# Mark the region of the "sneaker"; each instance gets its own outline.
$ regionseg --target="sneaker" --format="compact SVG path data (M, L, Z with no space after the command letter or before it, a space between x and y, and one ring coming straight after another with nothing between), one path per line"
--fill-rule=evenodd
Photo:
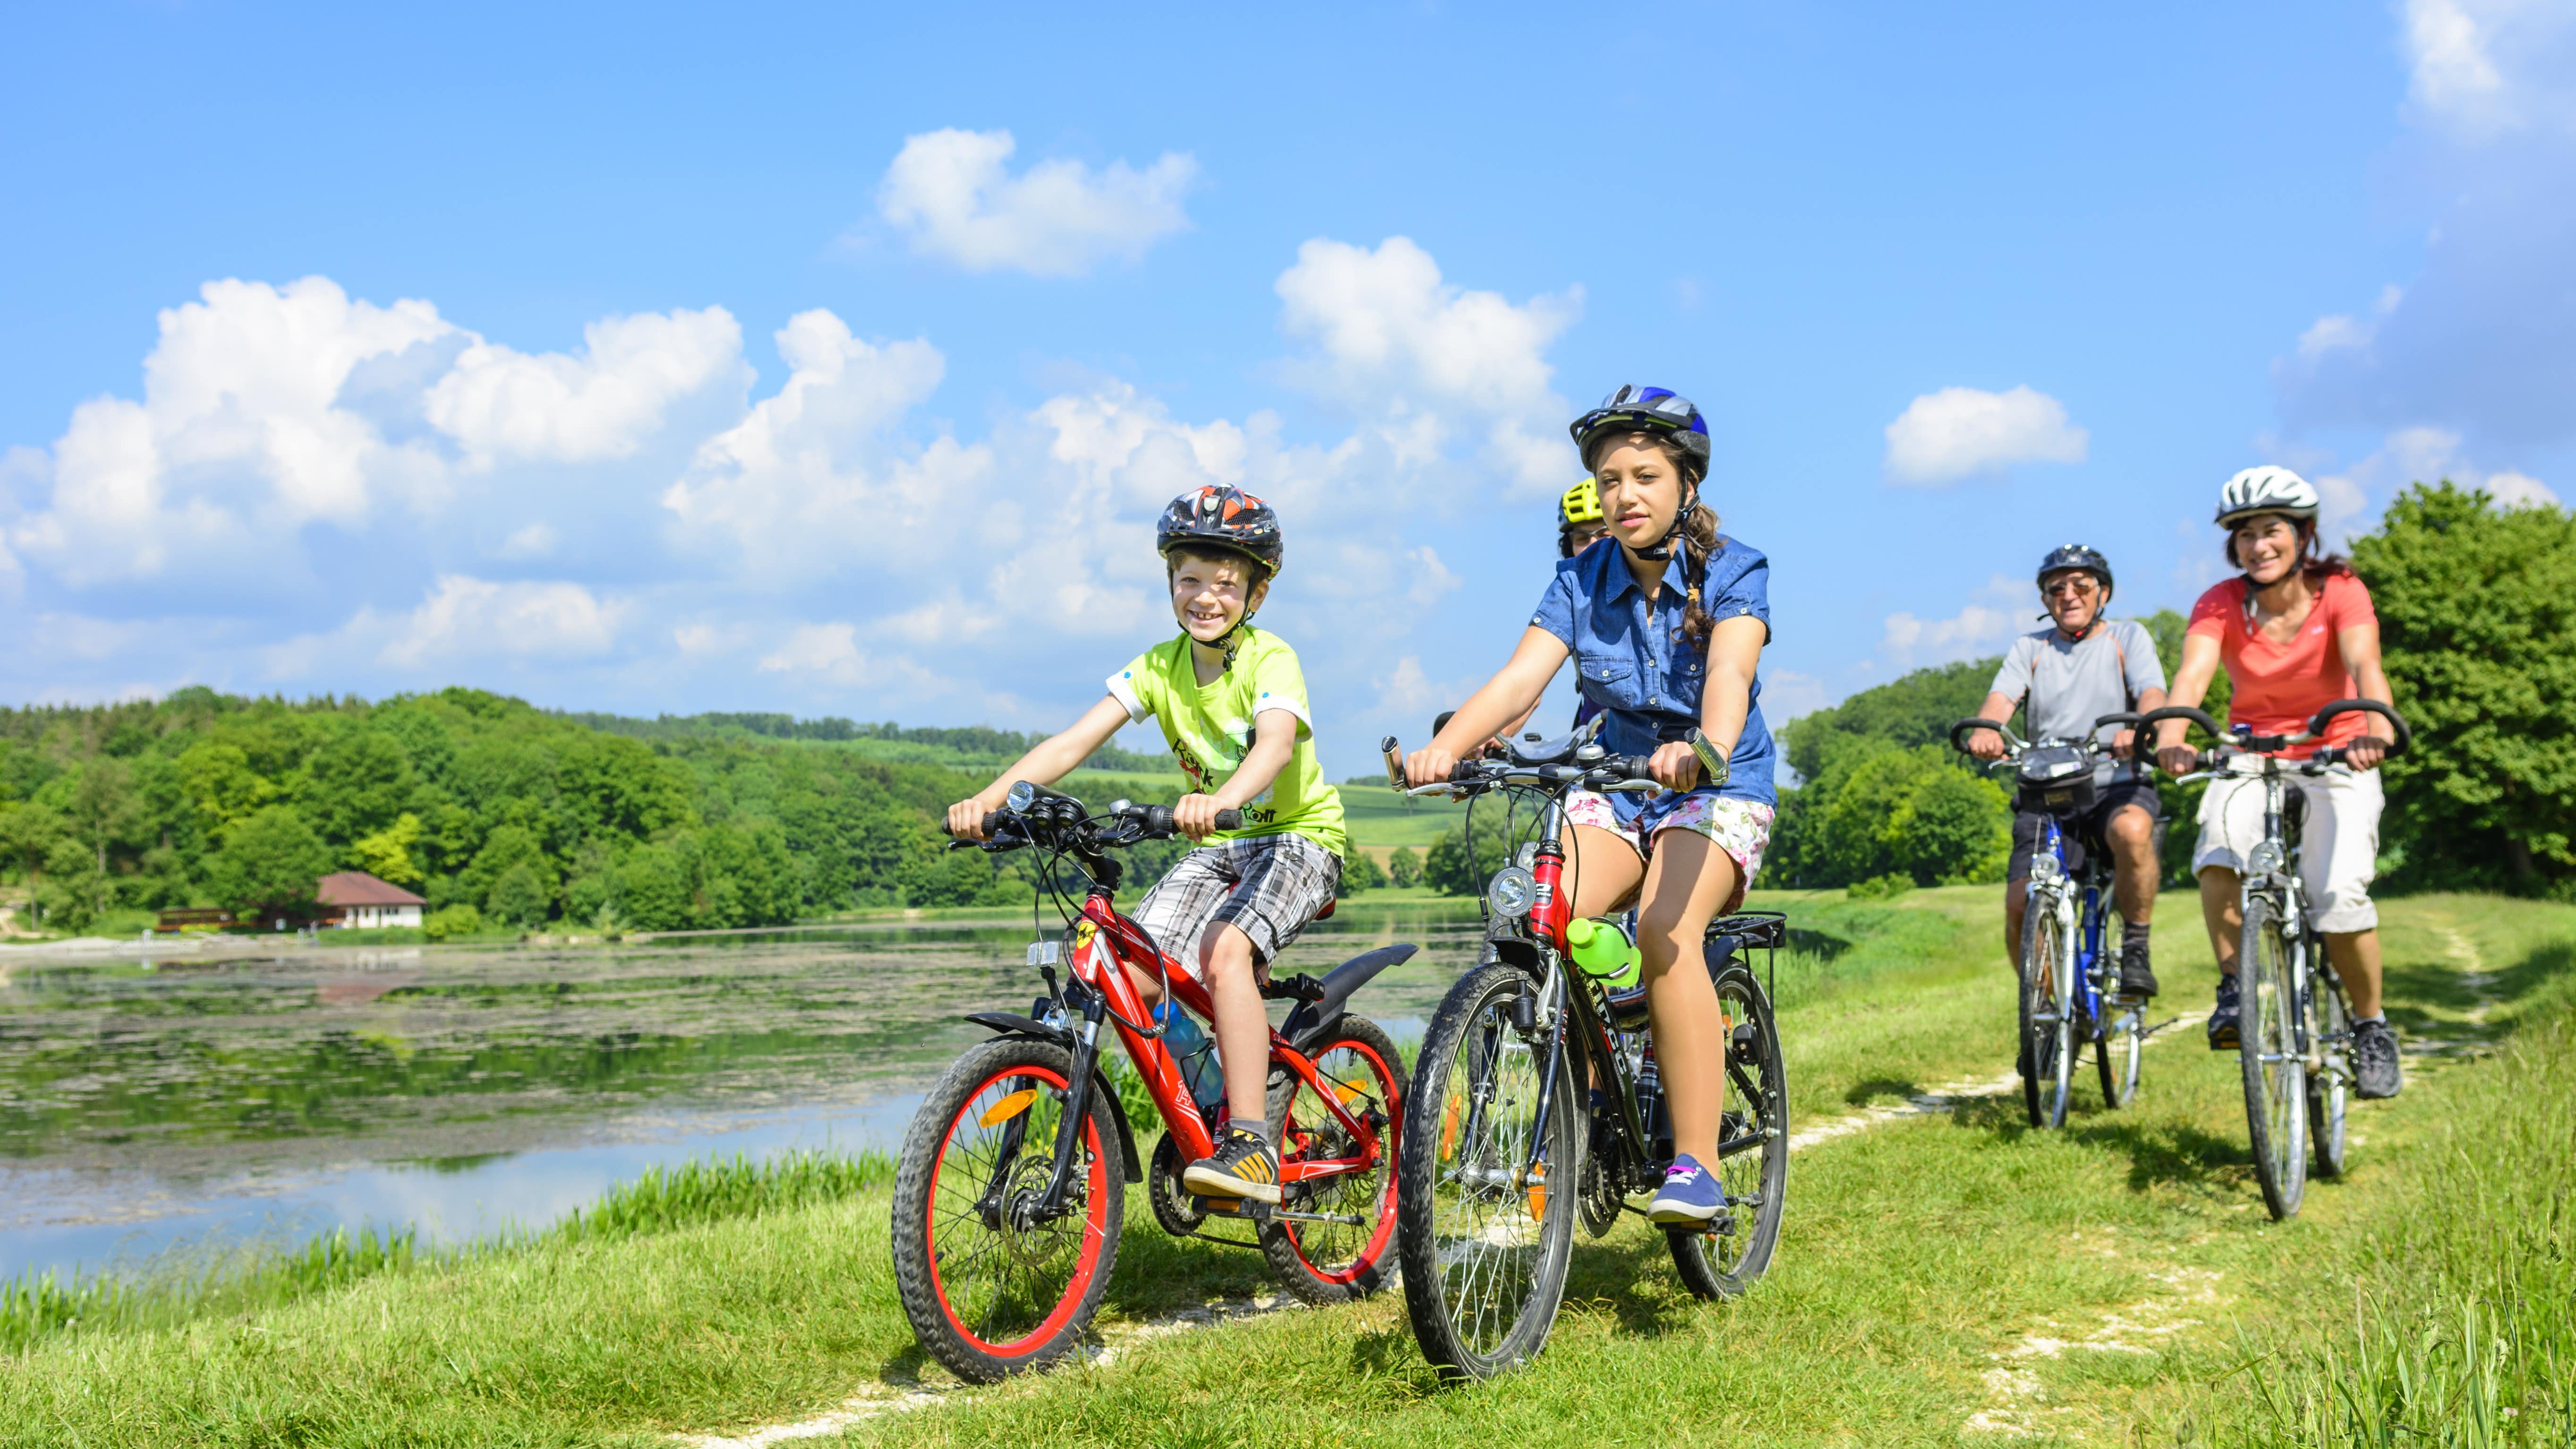
M1229 1131L1212 1156L1191 1162L1180 1175L1183 1187L1191 1192L1208 1197L1249 1199L1274 1205L1281 1202L1278 1153L1262 1136L1238 1129Z
M2239 997L2237 977L2223 974L2218 985L2214 1007L2206 1024L2210 1049L2214 1051L2235 1050L2239 1045Z
M1717 1180L1690 1155L1684 1154L1677 1158L1667 1170L1664 1183L1649 1205L1647 1214L1651 1222L1668 1225L1695 1225L1709 1223L1725 1210L1726 1197Z
M2396 1036L2385 1018L2356 1022L2353 1035L2353 1056L2357 1095L2364 1099L2384 1099L2397 1096L2402 1088L2402 1072Z
M2149 1000L2158 994L2159 986L2151 967L2150 950L2146 931L2124 932L2120 966L2120 991L2123 996Z

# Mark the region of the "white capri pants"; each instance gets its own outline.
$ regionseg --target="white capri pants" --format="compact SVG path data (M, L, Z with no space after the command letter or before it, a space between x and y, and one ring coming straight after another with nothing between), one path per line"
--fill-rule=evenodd
M2300 854L2300 871L2312 926L2321 932L2344 933L2375 929L2376 909L2367 892L2373 879L2384 796L2379 772L2373 771L2284 779L2284 805L2293 790L2304 793L2308 801ZM2210 782L2198 811L2199 833L2193 861L2194 872L2216 867L2242 872L2244 859L2263 838L2264 785L2259 778L2231 777Z

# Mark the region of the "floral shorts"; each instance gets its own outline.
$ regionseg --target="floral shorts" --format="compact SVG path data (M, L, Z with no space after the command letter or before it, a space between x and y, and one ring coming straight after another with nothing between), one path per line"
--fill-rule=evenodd
M1773 806L1743 799L1722 797L1706 789L1693 791L1664 807L1669 797L1660 797L1637 818L1646 829L1642 839L1639 829L1620 821L1609 798L1596 792L1573 791L1564 798L1568 824L1594 827L1617 835L1643 858L1651 858L1654 839L1670 829L1689 830L1711 839L1738 865L1740 873L1734 898L1725 904L1722 913L1737 909L1766 852L1776 812Z

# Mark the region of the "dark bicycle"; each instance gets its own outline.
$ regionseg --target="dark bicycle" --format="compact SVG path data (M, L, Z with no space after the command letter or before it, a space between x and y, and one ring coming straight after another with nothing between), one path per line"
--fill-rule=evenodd
M2199 726L2217 741L2177 783L2196 783L2224 775L2261 779L2265 790L2263 838L2250 852L2241 875L2238 971L2240 1060L2254 1157L2266 1206L2276 1221L2295 1215L2302 1204L2311 1138L2318 1177L2337 1178L2346 1169L2346 1110L2355 1078L2352 1057L2354 1013L2309 916L2299 865L2306 796L2285 788L2289 777L2350 773L2341 748L2320 749L2304 760L2283 760L2275 752L2322 739L2332 719L2353 712L2376 713L2392 725L2391 755L2404 751L2412 733L2390 706L2368 699L2346 699L2321 708L2301 735L2260 736L2243 727L2224 732L2200 709L2176 706L2152 711L2139 722L2140 755L2152 758L2151 730L2169 719Z
M1207 988L1112 904L1122 867L1104 852L1173 834L1171 807L1118 802L1097 815L1072 796L1022 782L1012 786L1007 809L985 817L986 851L1046 851L1048 889L1068 863L1084 882L1081 902L1056 894L1066 932L1029 948L1048 990L1025 1015L981 1011L966 1018L999 1034L962 1055L924 1098L902 1145L893 1196L892 1252L899 1297L925 1349L962 1378L982 1383L1056 1362L1085 1334L1114 1268L1124 1222L1125 1184L1145 1181L1156 1220L1169 1233L1262 1250L1285 1288L1308 1304L1344 1303L1384 1286L1381 1265L1393 1231L1395 1141L1407 1087L1399 1053L1380 1027L1345 1010L1353 992L1416 948L1401 944L1370 950L1317 980L1302 973L1264 986L1263 996L1299 1003L1271 1034L1266 1116L1281 1153L1280 1205L1193 1196L1179 1182L1185 1163L1210 1153L1229 1104L1202 1105L1129 975L1129 966L1161 980L1167 1001L1213 1021ZM1104 1021L1127 1052L1167 1128L1147 1165L1100 1065ZM1252 1241L1204 1231L1217 1218L1248 1223ZM1239 812L1220 811L1218 829L1239 828Z
M2143 1041L2154 1030L2143 1023L2144 1002L2121 994L2115 954L2104 949L2113 873L2106 841L2069 838L2069 829L2095 805L2097 768L2106 752L2097 739L2104 728L2137 725L2140 716L2126 712L2101 716L2085 740L2024 742L2002 722L1978 718L1959 721L1950 732L1951 745L1965 753L1967 734L1991 729L2004 739L2015 782L2015 808L2042 816L2042 836L2032 856L2018 966L2020 1047L2017 1062L2032 1127L2061 1128L2070 1106L2077 1059L2090 1046L2106 1107L2117 1109L2131 1102L2137 1092Z
M1501 793L1536 807L1536 838L1490 880L1483 901L1487 940L1479 965L1455 983L1429 1022L1402 1128L1397 1184L1397 1243L1410 1319L1426 1357L1453 1377L1487 1378L1528 1360L1542 1349L1561 1301L1577 1215L1596 1237L1659 1185L1675 1152L1647 1029L1643 989L1615 992L1576 966L1567 947L1572 907L1562 799L1570 790L1657 790L1643 758L1610 756L1583 731L1550 742L1509 744L1501 757L1460 761L1450 782L1410 792ZM1751 950L1776 951L1787 934L1783 916L1749 911L1711 922L1704 953L1728 1028L1728 1096L1715 1168L1727 1205L1708 1226L1667 1228L1669 1249L1686 1287L1703 1298L1736 1296L1766 1271L1775 1250L1784 1204L1788 1143L1785 1079L1769 993L1746 959ZM1586 1084L1600 1088L1608 1112L1591 1117ZM1392 782L1403 788L1394 740L1386 740Z

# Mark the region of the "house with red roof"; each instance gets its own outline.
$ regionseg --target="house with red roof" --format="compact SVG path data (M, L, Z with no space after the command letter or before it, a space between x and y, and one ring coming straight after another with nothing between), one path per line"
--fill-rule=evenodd
M318 925L335 928L421 927L424 898L363 871L345 871L322 876L316 886L316 903L321 907Z

